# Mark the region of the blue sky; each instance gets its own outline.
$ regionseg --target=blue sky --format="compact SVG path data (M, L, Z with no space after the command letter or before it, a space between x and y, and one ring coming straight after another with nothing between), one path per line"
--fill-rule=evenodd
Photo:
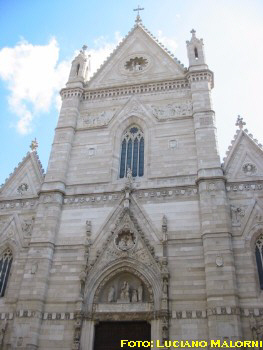
M45 170L46 168L59 112L59 101L58 92L64 85L68 76L71 60L84 43L88 45L91 56L91 67L93 72L132 27L136 14L132 10L138 6L137 0L100 0L96 1L84 0L71 1L67 0L0 0L0 123L1 129L0 184L4 181L26 154L32 139L36 137L39 143L38 153ZM261 97L262 93L261 83L263 76L263 1L256 0L141 0L140 5L145 8L141 15L144 25L167 46L184 65L188 65L185 42L190 39L190 29L195 28L198 36L204 39L206 58L209 68L215 72L215 87L212 94L218 129L218 141L222 159L235 132L235 122L238 114L244 117L250 132L263 144L263 138Z

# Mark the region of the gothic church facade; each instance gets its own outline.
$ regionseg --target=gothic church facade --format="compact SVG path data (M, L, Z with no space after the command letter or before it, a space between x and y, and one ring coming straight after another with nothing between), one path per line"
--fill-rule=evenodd
M187 69L151 35L138 16L134 27L96 73L88 80L89 62L85 46L73 61L67 85L61 91L62 105L46 174L44 175L36 150L36 143L32 143L31 150L6 181L0 192L0 348L5 349L43 350L50 349L80 349L85 350L116 349L117 337L152 340L155 348L157 339L161 344L166 340L240 340L244 339L263 340L263 261L262 256L263 234L263 148L244 127L243 119L238 117L236 134L222 165L218 153L214 112L211 105L211 92L214 78L205 61L203 41L197 38L195 30L187 44L189 64Z

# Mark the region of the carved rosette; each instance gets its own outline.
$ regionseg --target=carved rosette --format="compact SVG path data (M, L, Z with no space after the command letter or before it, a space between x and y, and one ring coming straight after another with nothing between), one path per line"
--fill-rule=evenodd
M254 175L257 171L256 165L252 163L245 163L242 167L242 172L243 170L244 174L249 176Z

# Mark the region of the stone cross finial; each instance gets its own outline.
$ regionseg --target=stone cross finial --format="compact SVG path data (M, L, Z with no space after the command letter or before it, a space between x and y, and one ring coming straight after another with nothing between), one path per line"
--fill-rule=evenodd
M144 8L140 8L139 4L137 9L133 9L133 11L137 11L137 16L135 22L137 23L141 22L141 20L139 12L140 11L144 10Z
M192 35L192 37L195 37L196 32L193 28L190 32Z
M244 128L242 127L247 124L243 121L243 119L239 114L235 125L239 127L240 130Z
M37 150L38 146L38 143L35 137L34 141L33 139L30 145L31 150L32 152Z

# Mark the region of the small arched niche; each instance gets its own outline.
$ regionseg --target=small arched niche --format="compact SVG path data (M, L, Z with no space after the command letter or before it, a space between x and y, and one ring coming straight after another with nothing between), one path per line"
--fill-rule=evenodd
M150 298L148 290L146 286L141 279L128 272L123 272L115 276L106 283L104 287L101 291L99 297L99 303L109 303L113 304L116 303L120 304L125 303L136 303L149 302Z

